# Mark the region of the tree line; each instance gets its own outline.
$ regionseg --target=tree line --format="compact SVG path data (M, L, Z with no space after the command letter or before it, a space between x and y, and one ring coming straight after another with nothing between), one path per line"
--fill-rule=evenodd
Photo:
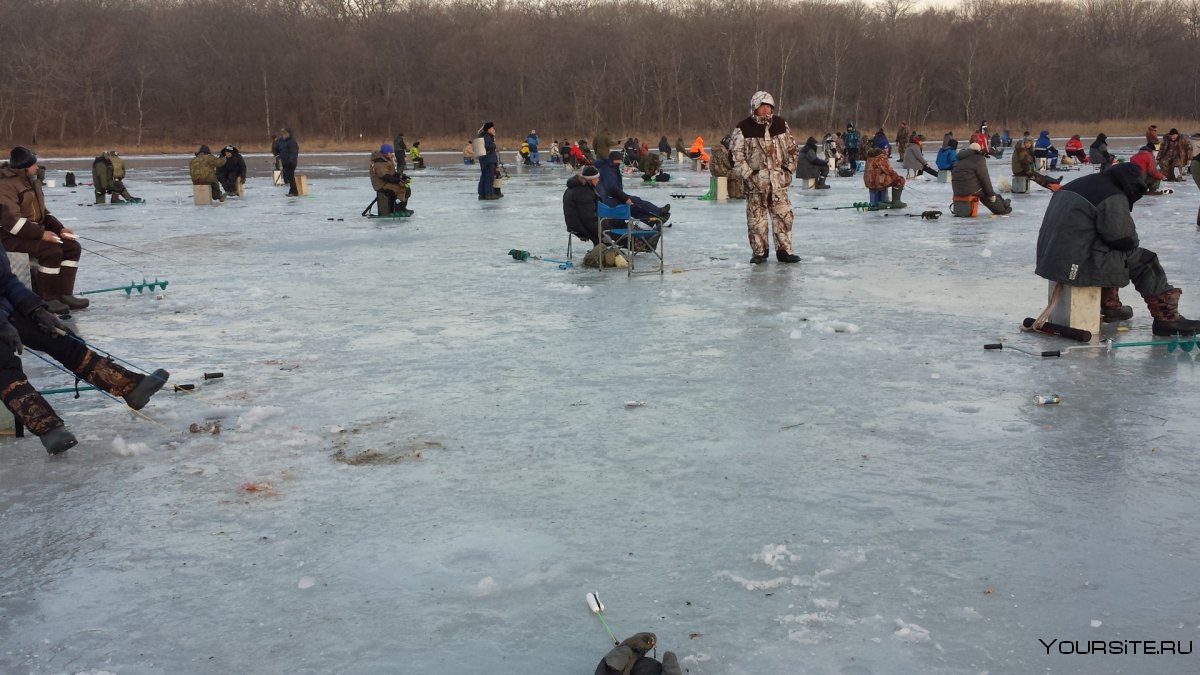
M393 135L467 137L486 119L514 138L535 127L547 138L609 130L688 136L698 131L727 129L747 113L749 98L758 89L769 90L793 127L839 129L851 118L866 130L907 121L915 128L990 120L993 127L1036 128L1040 120L1193 119L1200 108L1200 0L967 0L956 6L917 9L913 0L608 0L0 0L8 56L0 61L0 134L11 144L135 146L219 138L266 139L284 125L299 135L341 141L388 138Z

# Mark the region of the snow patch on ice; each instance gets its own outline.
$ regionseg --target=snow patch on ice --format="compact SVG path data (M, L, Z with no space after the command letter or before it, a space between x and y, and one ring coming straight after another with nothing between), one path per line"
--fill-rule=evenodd
M795 562L802 559L800 555L791 552L786 545L781 544L775 545L769 544L763 546L762 550L758 553L752 556L752 560L760 561L772 568L772 569L782 571L784 562Z
M239 431L251 431L260 423L270 418L280 414L285 410L281 407L275 406L257 406L253 407L239 418L237 429Z
M1098 620L1091 620L1090 623L1090 627L1094 628L1098 628L1102 626L1102 621Z
M475 594L480 597L492 595L496 593L498 589L498 585L491 576L485 576L475 585Z
M820 609L837 609L840 605L840 601L836 599L814 598L812 601L815 606Z
M298 580L297 587L300 589L307 589L313 587L316 583L314 578L310 576L303 576Z
M585 285L579 285L562 282L551 282L546 285L546 289L552 291L567 294L574 294L579 295L593 293L592 287Z
M815 330L826 333L858 333L860 329L857 325L848 322L833 320L813 319L811 322Z
M690 297L690 295L676 288L671 288L673 289L660 291L659 296L660 298L672 300L685 299Z
M987 258L992 256L992 251L989 249L984 248L980 253L981 257Z
M696 653L698 654L684 656L681 660L682 662L696 664L703 662L710 661L712 657L704 653Z
M914 623L906 623L900 619L896 619L895 623L897 627L893 634L893 637L900 640L910 642L924 642L930 639L929 631Z
M800 581L799 577L777 577L773 579L761 580L753 580L745 578L728 571L722 571L718 575L729 579L751 591L775 589L788 584L799 585Z
M124 440L122 436L117 436L112 442L114 453L120 456L139 456L150 452L151 450L147 444L138 442L131 443Z
M831 270L826 272L825 271L825 276L833 278L844 278L849 276L849 273L843 271L837 270Z

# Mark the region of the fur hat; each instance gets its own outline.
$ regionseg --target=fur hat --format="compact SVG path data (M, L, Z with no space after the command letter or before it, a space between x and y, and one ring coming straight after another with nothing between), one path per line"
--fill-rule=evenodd
M765 91L758 91L751 97L751 110L754 111L762 104L769 104L774 110L775 106L775 101L772 95Z
M35 153L31 150L23 146L16 146L10 151L9 166L16 169L25 169L37 163L38 159Z
M599 176L599 171L593 166L589 165L582 168L581 175L586 178L591 178Z
M982 150L982 146L978 143L974 143L974 142L969 144L969 149L972 150L981 152Z

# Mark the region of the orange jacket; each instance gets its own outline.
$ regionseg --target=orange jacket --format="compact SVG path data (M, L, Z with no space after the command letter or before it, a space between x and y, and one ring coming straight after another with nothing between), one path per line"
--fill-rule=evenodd
M699 153L700 158L705 161L707 161L711 158L704 148L704 142L701 136L697 136L695 140L689 149L690 154L694 154Z

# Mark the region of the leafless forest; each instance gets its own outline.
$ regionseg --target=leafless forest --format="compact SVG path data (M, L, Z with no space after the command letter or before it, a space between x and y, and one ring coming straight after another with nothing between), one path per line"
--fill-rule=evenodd
M991 120L993 126L1034 127L1042 120L1197 119L1200 92L1200 0L969 0L953 8L925 9L911 0L858 1L714 0L106 0L0 0L6 57L0 61L0 134L10 143L138 146L208 139L267 139L272 129L291 125L299 136L344 141L385 138L400 130L412 136L464 137L487 118L515 136L536 126L545 138L610 129L685 135L697 130L726 129L741 116L756 88L770 90L794 127L839 128L852 118L865 128L896 126L902 118L919 128Z

